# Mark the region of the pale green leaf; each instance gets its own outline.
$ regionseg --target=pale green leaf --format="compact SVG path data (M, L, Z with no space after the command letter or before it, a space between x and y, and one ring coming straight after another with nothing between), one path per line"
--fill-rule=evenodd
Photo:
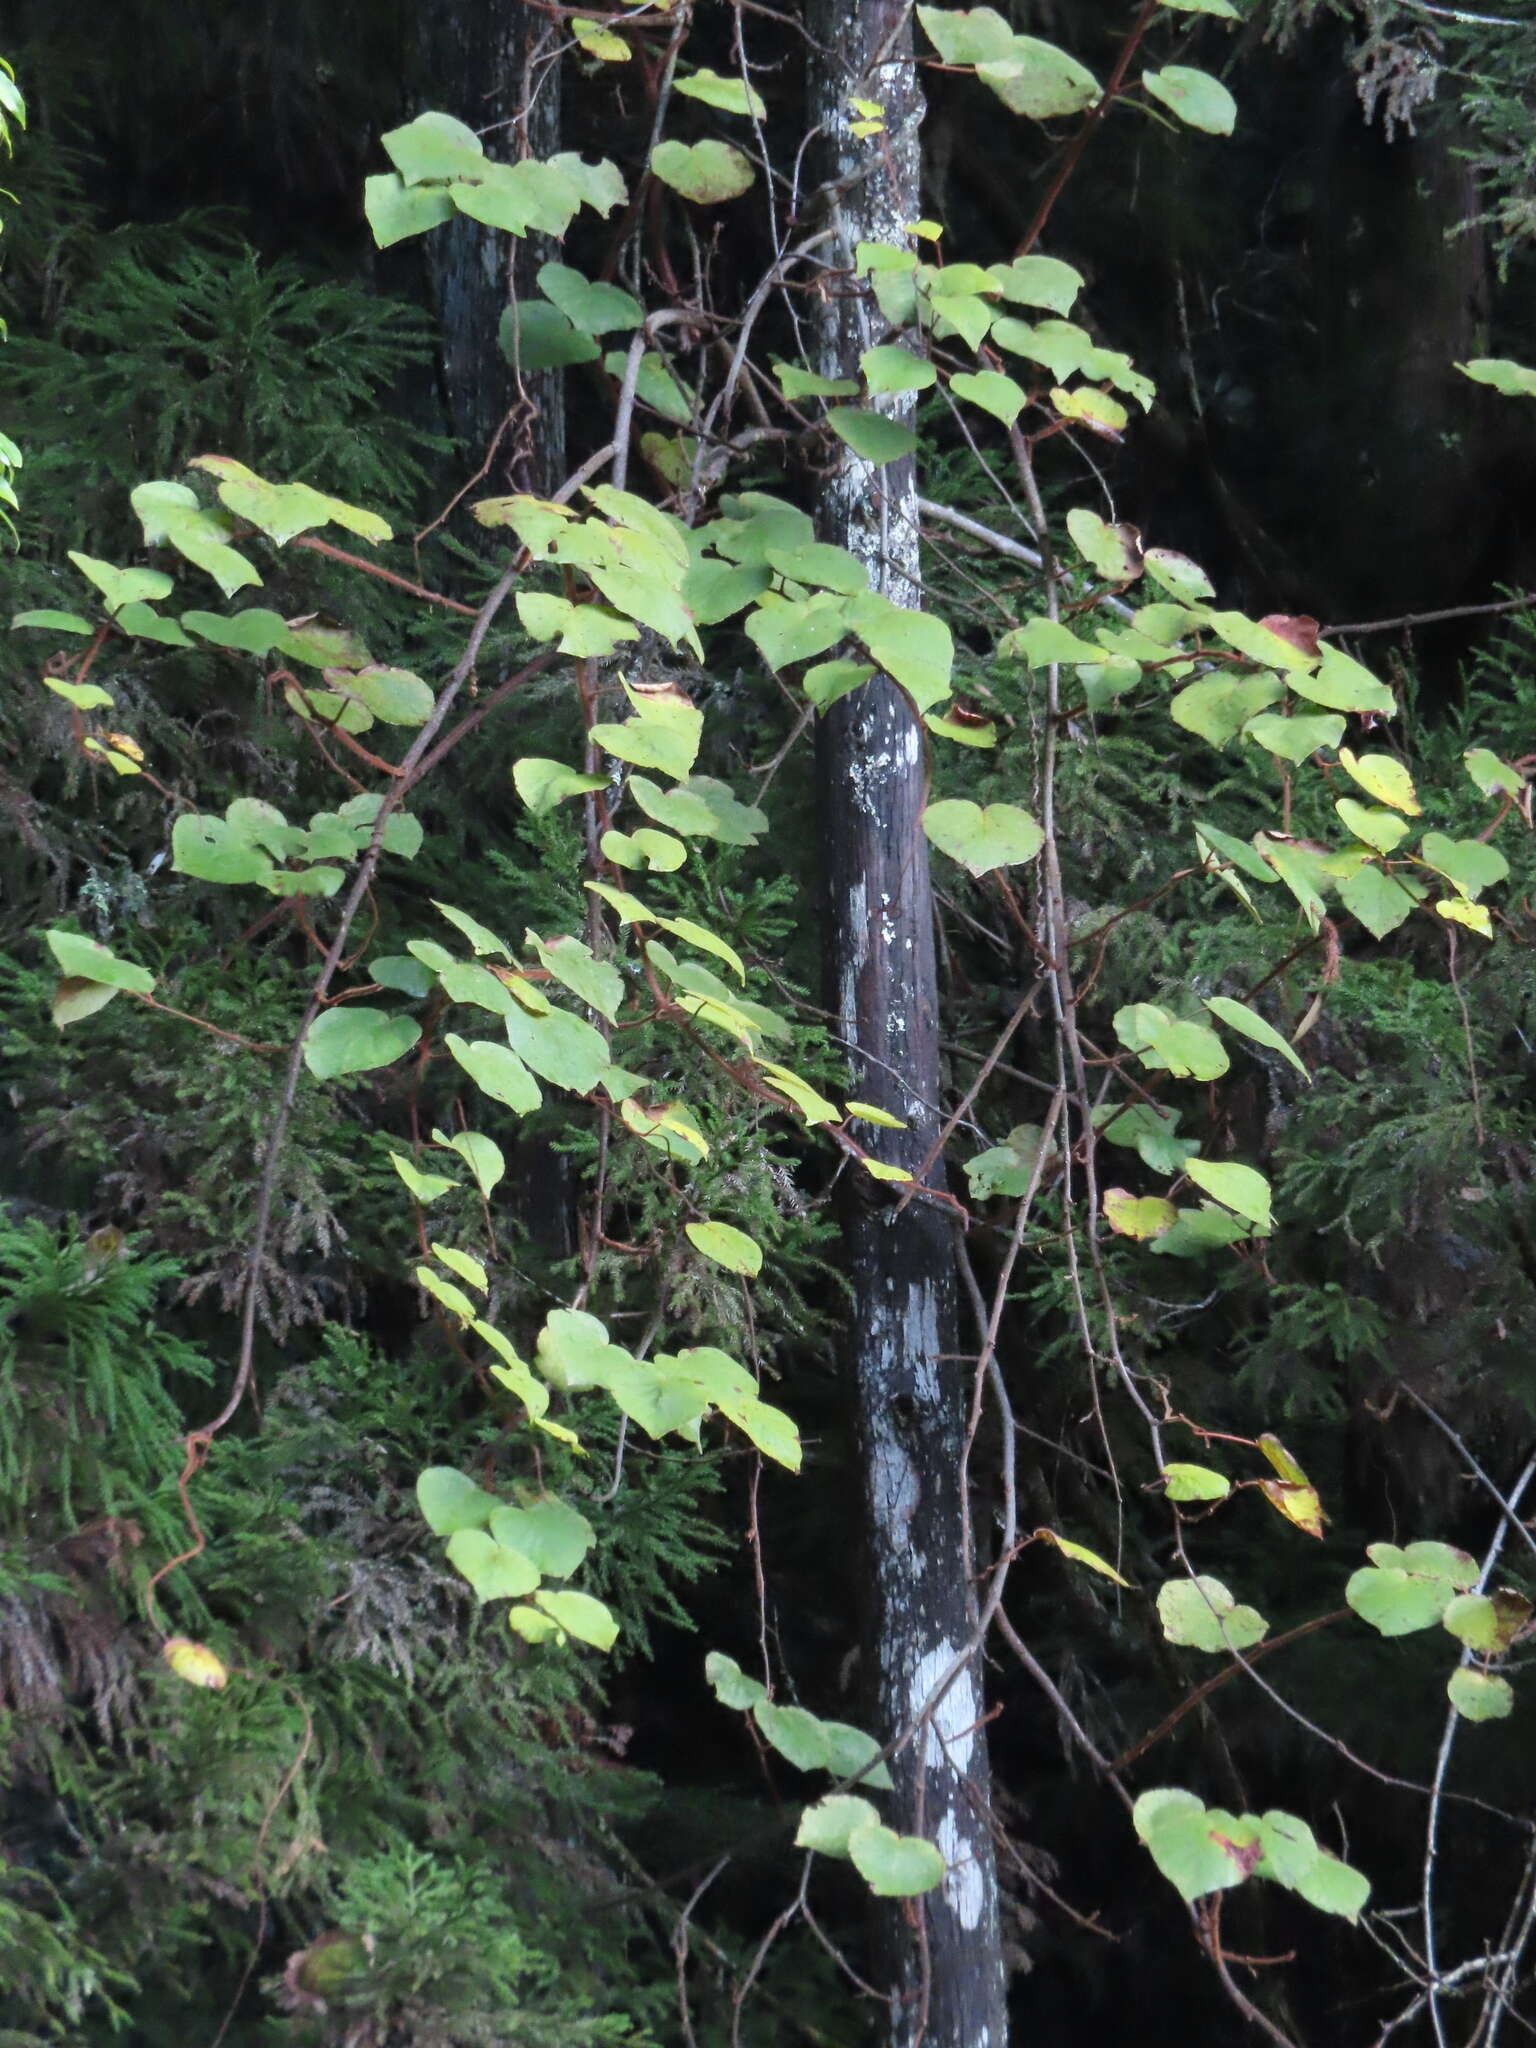
M558 651L580 658L604 659L614 653L620 643L639 638L639 627L597 604L578 604L552 593L520 592L515 600L520 618L529 635L537 641L558 640Z
M1455 1589L1444 1577L1413 1572L1396 1565L1370 1565L1355 1572L1345 1585L1345 1601L1353 1611L1386 1637L1415 1632L1438 1622L1449 1605Z
M1022 863L1034 858L1045 841L1043 831L1031 814L1012 804L998 803L983 808L967 799L947 799L928 805L921 817L922 831L931 842L977 877L1000 867Z
M1174 1462L1163 1467L1161 1473L1167 1498L1176 1502L1213 1501L1227 1498L1231 1491L1231 1482L1225 1475L1197 1464Z
M450 1136L435 1128L432 1133L433 1142L457 1153L467 1164L482 1197L488 1197L505 1175L505 1160L500 1148L488 1137L472 1131L459 1131Z
M524 374L597 361L601 353L597 340L576 326L561 308L537 299L523 299L505 309L498 324L497 341L501 354Z
M879 1823L879 1813L870 1801L851 1793L829 1796L803 1811L795 1837L795 1846L840 1858L848 1857L848 1837L857 1829Z
M845 601L835 593L821 592L807 599L795 601L767 592L758 608L748 618L744 629L774 672L823 652L844 638L848 630Z
M1015 380L1000 372L983 371L978 373L958 372L950 377L949 390L955 398L974 405L998 419L1005 427L1013 424L1027 401L1027 394Z
M484 1094L520 1113L528 1113L539 1107L543 1096L537 1082L522 1061L510 1047L491 1040L467 1041L457 1034L447 1033L444 1040L446 1048Z
M696 99L718 110L753 117L760 121L766 119L767 108L760 94L742 79L723 77L710 68L705 67L690 75L676 78L674 89L681 95Z
M463 1574L481 1601L520 1597L534 1591L539 1584L540 1572L529 1559L497 1542L485 1528L463 1527L450 1534L447 1546L447 1558Z
M1506 1679L1498 1675L1467 1668L1460 1668L1451 1674L1446 1692L1458 1716L1474 1722L1505 1718L1512 1712L1514 1701L1513 1690Z
M517 1004L503 1021L509 1043L520 1061L552 1084L582 1095L596 1088L610 1062L609 1049L601 1033L587 1021L565 1010L555 1009L534 1017Z
M408 184L477 176L484 167L484 148L474 130L452 116L438 112L425 112L410 122L385 133L381 138L383 149Z
M804 541L792 545L770 546L765 549L765 561L776 573L789 581L847 595L863 592L870 588L868 568L844 548L812 541Z
M1390 854L1407 835L1411 828L1404 818L1389 809L1363 806L1350 797L1335 800L1335 808L1341 820L1354 835L1379 853Z
M1236 102L1226 87L1209 73L1183 65L1171 65L1160 70L1143 73L1142 83L1147 91L1188 125L1201 131L1220 136L1230 135L1235 127L1237 112Z
M519 795L536 816L546 815L565 799L606 787L608 779L606 775L595 773L587 774L559 762L541 757L523 757L514 763L512 776Z
M561 936L547 943L531 931L527 935L528 942L548 972L591 1008L611 1021L615 1019L625 991L622 973L611 962L598 959L584 942L572 936Z
M417 1201L426 1204L453 1190L460 1184L447 1177L419 1171L412 1162L399 1153L391 1151L389 1156L399 1176Z
M599 849L603 856L621 867L643 871L672 872L684 865L688 854L683 843L669 834L642 827L632 835L611 828L603 833L599 842Z
M1068 1558L1123 1587L1129 1586L1121 1574L1096 1552L1047 1528L1038 1528L1033 1533L1034 1540L1049 1542Z
M876 1897L911 1897L930 1891L942 1883L947 1869L942 1855L934 1844L920 1837L899 1835L878 1821L853 1830L848 1837L848 1855Z
M787 400L793 401L805 397L844 397L856 395L859 388L857 380L849 378L829 378L777 359L771 366Z
M749 189L756 176L750 159L733 146L711 138L690 146L674 139L663 141L651 152L650 167L655 177L697 204L709 205L731 200Z
M711 1651L705 1659L705 1676L720 1704L736 1710L752 1709L768 1699L766 1688L760 1681L745 1674L735 1660L723 1653Z
M799 1770L828 1769L830 1760L827 1739L823 1725L817 1717L802 1708L778 1706L764 1698L754 1704L752 1711L754 1720L760 1732L772 1747Z
M1094 1111L1093 1125L1109 1143L1135 1148L1144 1163L1157 1172L1170 1175L1181 1170L1184 1160L1198 1149L1194 1140L1178 1137L1179 1114L1144 1100L1119 1104L1103 1104Z
M998 653L1005 658L1021 659L1036 668L1064 662L1073 664L1102 662L1104 650L1095 644L1082 639L1060 623L1043 618L1035 618L1004 636L998 647Z
M913 610L897 605L882 594L871 590L846 599L847 625L859 637L872 660L906 692L919 712L930 709L950 695L954 650L953 636L947 621L935 613Z
M1503 395L1536 397L1536 370L1507 359L1489 359L1485 358L1455 365L1459 370L1473 381L1488 385Z
M1236 675L1226 672L1205 676L1185 686L1170 701L1169 710L1174 722L1218 747L1225 747L1259 714L1283 697L1283 685L1275 674L1265 671L1256 674Z
M39 609L16 613L11 620L11 629L37 628L89 637L95 630L91 622L75 613L51 609ZM112 702L111 696L106 696L106 702Z
M1159 1619L1166 1639L1177 1646L1194 1648L1212 1654L1249 1649L1267 1635L1268 1622L1252 1608L1239 1604L1225 1585L1215 1578L1201 1576L1167 1581L1159 1590L1157 1602Z
M1142 573L1142 552L1139 531L1126 523L1111 524L1090 509L1074 506L1067 512L1066 521L1069 534L1079 552L1101 576L1113 584L1122 585L1137 578Z
M377 247L384 249L438 226L454 216L454 204L440 187L407 185L398 172L368 176L364 183L364 213Z
M1303 697L1336 711L1348 713L1396 716L1397 704L1393 692L1374 678L1366 669L1333 644L1325 643L1322 648L1320 665L1315 672L1292 671L1291 686Z
M1161 1872L1188 1902L1241 1883L1248 1874L1247 1847L1258 1843L1261 1824L1250 1817L1238 1818L1219 1809L1207 1810L1194 1794L1170 1788L1150 1790L1138 1796L1133 1809L1133 1826Z
M604 1603L592 1596L578 1591L541 1589L535 1595L538 1607L551 1617L565 1633L603 1652L610 1650L619 1635L618 1622Z
M1459 895L1473 901L1487 888L1509 878L1509 865L1504 855L1489 843L1475 839L1454 841L1439 832L1425 833L1418 850L1417 859L1449 880Z
M1335 748L1344 734L1346 722L1342 716L1330 713L1286 716L1280 713L1264 712L1249 720L1244 729L1245 737L1290 764L1299 764L1320 750Z
M1011 111L1034 120L1047 120L1079 113L1099 99L1098 81L1081 63L1056 46L1030 36L1015 35L1004 54L977 63L977 76L988 85Z
M1166 1070L1176 1077L1210 1081L1229 1071L1228 1056L1217 1035L1201 1024L1176 1018L1160 1006L1144 1003L1123 1007L1114 1017L1114 1028L1122 1044L1137 1054L1148 1067Z
M110 949L85 935L50 929L46 934L47 943L63 975L144 996L155 988L155 977L146 969L117 957Z
M421 1025L413 1019L359 1004L342 1004L323 1011L305 1038L303 1057L308 1070L320 1081L389 1065L412 1049L421 1037Z
M1524 794L1525 782L1522 772L1504 761L1485 747L1466 750L1463 757L1469 775L1481 793L1487 796L1502 795L1518 799Z
M151 481L135 487L129 499L139 518L147 546L155 546L167 543L216 581L226 598L241 588L260 583L261 578L250 562L228 543L235 526L228 514L203 509L191 488L171 481Z
M875 395L903 394L927 389L935 383L936 373L933 365L928 359L897 345L880 345L864 351L860 358L860 368L868 390Z
M1084 282L1082 275L1069 264L1054 257L1033 254L989 266L989 275L1004 297L1013 302L1044 308L1062 315L1068 314Z
M691 1222L685 1226L685 1235L706 1258L734 1273L755 1277L761 1270L763 1251L753 1238L732 1226L715 1221Z
M433 1254L452 1271L483 1294L488 1293L488 1280L483 1264L471 1255L453 1247L449 1247L433 1242L430 1248Z
M916 10L919 22L946 64L971 65L1006 55L1012 43L1015 33L1004 17L991 7L984 6L966 10L919 5Z
M461 1472L448 1467L433 1467L425 1470L417 1477L416 1490L419 1507L433 1534L449 1536L461 1530L487 1528L492 1514L501 1505L497 1498Z
M489 1529L496 1540L528 1557L544 1575L565 1579L578 1568L595 1539L592 1526L578 1510L557 1496L547 1495L528 1506L498 1506L490 1518Z
M916 435L909 427L880 413L848 407L833 407L826 413L826 423L857 456L877 467L910 455L917 446Z
M1376 801L1411 816L1420 814L1420 808L1407 767L1393 756L1384 754L1368 754L1357 756L1348 748L1340 748L1339 761L1351 778Z
M1361 867L1341 884L1339 891L1341 902L1378 940L1384 938L1404 922L1414 908L1415 899L1399 879L1372 863Z

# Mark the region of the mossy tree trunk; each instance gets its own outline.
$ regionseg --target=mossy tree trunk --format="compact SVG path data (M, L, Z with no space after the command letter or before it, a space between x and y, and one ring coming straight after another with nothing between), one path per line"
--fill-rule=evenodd
M530 374L519 383L497 340L502 316L517 294L531 292L539 265L556 252L541 236L519 241L461 215L425 241L431 286L441 334L444 397L454 432L462 439L470 465L477 468L496 448L487 484L546 492L560 481L566 463L561 372ZM561 25L523 0L443 0L422 10L421 40L426 84L421 105L445 108L479 133L493 158L546 157L559 149L561 66L554 60Z
M953 1223L943 1206L918 1198L901 1207L892 1186L849 1174L844 1222L852 1375L857 1405L872 1583L871 1645L882 1738L910 1726L970 1633L974 1612L960 1491L970 1375L956 1357ZM939 1128L940 1067L933 905L921 815L927 793L925 733L906 696L885 676L877 676L822 717L818 733L819 806L827 890L826 953L830 998L852 1056L857 1094L905 1119L907 1129L874 1132L880 1157L919 1173ZM970 1664L895 1761L894 1825L935 1839L950 1869L940 1891L882 1912L879 1937L885 1985L897 1997L886 2037L894 2048L1000 2048L1007 2030L979 1663ZM860 241L911 246L904 228L920 214L918 130L923 110L914 67L910 11L898 0L813 0L806 23L823 55L812 57L811 118L820 125L836 240L825 254L842 279L820 302L821 373L856 377L861 352L883 338L874 298L847 288ZM915 467L909 459L875 468L846 452L824 481L818 506L821 535L866 563L873 586L902 606L921 601ZM885 132L865 139L853 134L850 94L882 104ZM882 404L909 418L913 400Z

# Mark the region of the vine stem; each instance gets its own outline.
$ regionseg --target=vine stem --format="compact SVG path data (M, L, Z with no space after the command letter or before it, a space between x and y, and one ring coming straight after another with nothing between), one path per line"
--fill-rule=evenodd
M1120 51L1113 69L1102 93L1089 110L1065 152L1057 171L1016 252L1016 258L1028 254L1035 245L1093 134L1122 90L1129 66L1157 11L1161 0L1145 0Z
M1461 1717L1454 1704L1449 1708L1437 1758L1427 1819L1421 1897L1428 2014L1438 2048L1448 2048L1439 2001L1443 1978L1438 1961L1434 1912L1434 1892L1440 1819L1446 1779ZM1536 1454L1527 1461L1509 1492L1506 1511L1497 1522L1473 1590L1483 1593L1508 1537L1510 1521L1536 1471ZM1464 1668L1473 1660L1471 1647L1463 1647L1457 1668Z
M187 1438L189 1452L196 1441L203 1447L231 1421L243 1402L251 1383L262 1266L266 1254L281 1158L297 1098L307 1036L326 1003L328 991L345 954L350 930L373 884L389 819L417 782L435 740L472 671L488 632L517 581L518 565L515 559L504 571L477 612L463 652L433 709L400 764L400 772L384 791L371 838L340 912L337 928L315 982L289 1057L267 1142L258 1186L256 1212L245 1268L240 1341L235 1379L223 1408L211 1422ZM520 681L547 664L545 656L512 680Z

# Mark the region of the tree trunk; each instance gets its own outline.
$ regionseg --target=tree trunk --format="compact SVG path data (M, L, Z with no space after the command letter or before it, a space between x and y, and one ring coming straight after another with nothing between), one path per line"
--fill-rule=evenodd
M844 1229L873 1595L872 1639L882 1739L910 1724L970 1633L974 1608L964 1542L960 1471L970 1387L955 1343L953 1226L941 1206L918 1199L898 1209L891 1186L850 1174ZM926 844L920 829L927 777L923 729L904 694L880 675L825 714L818 728L819 809L828 893L827 958L830 999L852 1053L858 1094L906 1119L906 1131L878 1131L880 1157L917 1172L938 1132L940 1071L934 929ZM944 1886L921 1901L881 1911L879 1938L885 1986L898 1997L887 2039L901 2048L1002 2048L1007 2033L979 1660L954 1681L924 1734L896 1757L894 1826L935 1839L950 1866ZM826 137L821 176L840 183L829 262L850 280L858 241L911 246L904 229L919 213L918 129L922 110L912 55L910 11L901 0L815 0L806 12L811 35L829 55L812 59L811 116ZM874 587L904 606L921 601L915 468L909 460L876 469L847 452L821 489L820 530L867 565ZM857 376L859 353L880 339L883 323L871 295L843 289L822 300L821 373ZM885 134L862 140L851 133L850 93L883 105ZM883 407L910 420L913 400L883 401Z
M425 242L442 348L442 375L448 414L472 469L484 462L506 421L487 482L548 493L562 479L566 462L562 372L530 373L520 393L510 364L497 342L500 321L515 294L531 292L538 267L557 252L543 236L522 241L458 215ZM428 103L444 108L481 133L489 154L497 158L545 157L559 150L560 68L554 57L559 25L524 0L443 0L423 9L421 33Z

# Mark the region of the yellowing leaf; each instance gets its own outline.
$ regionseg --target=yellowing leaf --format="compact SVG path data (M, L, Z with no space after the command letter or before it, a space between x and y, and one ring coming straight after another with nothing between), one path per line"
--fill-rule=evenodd
M762 1250L751 1236L733 1227L719 1222L707 1221L686 1224L685 1233L692 1244L708 1259L732 1272L751 1277L761 1272Z
M186 1683L205 1689L222 1690L227 1686L230 1674L228 1668L216 1654L206 1646L183 1637L172 1637L162 1645L162 1654L172 1671Z
M909 1127L904 1120L877 1106L856 1100L849 1100L844 1105L849 1116L861 1119L886 1128L905 1129Z
M1355 782L1375 800L1410 815L1419 815L1421 810L1407 767L1391 755L1375 753L1356 756L1349 748L1339 748L1338 761Z
M1231 1493L1231 1483L1222 1473L1193 1463L1174 1462L1163 1467L1161 1472L1167 1497L1176 1502L1218 1500L1226 1498Z
M1130 1585L1107 1561L1090 1549L1046 1528L1036 1528L1032 1540L1048 1542L1053 1545L1066 1557L1083 1565L1123 1587Z
M1261 1491L1276 1509L1303 1532L1321 1540L1327 1518L1316 1490L1309 1486L1290 1485L1282 1481L1265 1479L1260 1482Z
M1258 1438L1257 1446L1281 1479L1290 1484L1303 1485L1309 1484L1307 1476L1297 1462L1273 1434L1266 1433Z
M1072 390L1053 388L1050 394L1052 404L1060 417L1078 422L1104 438L1118 440L1128 421L1127 409L1115 398L1090 387Z
M1114 1232L1138 1240L1155 1238L1173 1227L1179 1217L1174 1204L1165 1198L1152 1196L1136 1197L1124 1189L1110 1188L1105 1191L1102 1204L1105 1217Z
M1475 931L1486 938L1492 938L1491 916L1487 907L1461 898L1454 898L1435 902L1435 910L1439 915Z
M587 18L575 17L571 24L573 33L585 54L602 62L627 62L632 54L627 43L597 22Z

